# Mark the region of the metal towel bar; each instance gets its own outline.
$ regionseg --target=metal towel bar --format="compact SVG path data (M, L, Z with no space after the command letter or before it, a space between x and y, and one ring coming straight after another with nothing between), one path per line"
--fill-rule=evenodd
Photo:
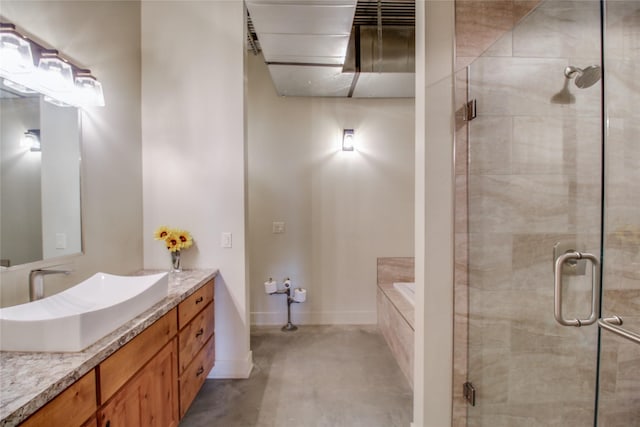
M618 316L612 316L614 317L602 318L597 321L597 322L600 327L614 333L635 343L640 345L640 335L620 327L623 323L623 319Z

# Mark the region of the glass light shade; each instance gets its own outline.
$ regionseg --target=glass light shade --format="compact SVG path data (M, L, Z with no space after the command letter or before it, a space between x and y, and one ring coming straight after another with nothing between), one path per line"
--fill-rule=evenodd
M29 147L30 151L35 152L41 152L40 129L28 129L24 134L22 144L27 147Z
M38 69L38 81L43 88L56 92L66 92L71 91L74 87L73 70L70 64L69 64L57 57L53 56L51 57L45 56L40 58Z
M32 72L34 68L33 58L30 44L28 41L16 34L3 31L0 35L0 72L4 76L9 76L14 73L25 73Z
M80 76L76 77L75 82L77 97L77 103L82 106L103 106L105 105L103 92L101 83L93 76L87 75L89 76Z
M342 148L343 151L354 151L354 142L355 137L353 129L344 129L343 133Z

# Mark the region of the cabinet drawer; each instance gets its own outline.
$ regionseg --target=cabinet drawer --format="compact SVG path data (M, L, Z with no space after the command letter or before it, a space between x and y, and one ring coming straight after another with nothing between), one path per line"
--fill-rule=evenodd
M176 309L174 308L99 365L100 385L100 403L104 403L155 355L159 350L177 334L176 321Z
M189 321L195 317L197 313L201 311L209 302L213 301L214 295L214 280L211 280L189 297L179 304L178 309L178 328L181 329L185 327Z
M82 426L97 409L96 396L96 382L95 371L92 370L73 384L46 405L36 412L23 423L21 425L26 427L45 426Z
M180 366L179 373L183 372L204 345L214 333L214 304L210 303L190 322L179 332L179 360Z
M180 377L180 418L183 417L203 384L209 372L214 367L215 353L215 340L213 335L209 340Z

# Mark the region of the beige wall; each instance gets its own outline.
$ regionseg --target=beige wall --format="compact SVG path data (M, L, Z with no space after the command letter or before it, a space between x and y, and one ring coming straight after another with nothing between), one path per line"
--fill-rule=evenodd
M250 55L248 59L249 187L249 236L251 267L251 304L252 324L286 324L286 305L282 296L265 295L263 284L270 276L281 284L284 278L291 277L294 287L304 287L308 291L306 303L291 306L293 323L376 323L376 257L413 255L414 124L414 99L369 99L277 97L262 57ZM342 128L355 128L358 149L354 152L341 152ZM272 234L273 221L284 221L285 234Z
M45 288L47 294L55 293L99 271L124 274L131 273L142 267L142 196L140 108L140 3L133 1L74 2L62 1L1 1L0 14L19 28L49 46L57 48L62 54L91 69L104 86L106 107L88 109L82 115L83 156L82 161L82 198L84 254L63 259L63 267L73 269L74 273L69 276L47 276ZM0 273L0 305L10 305L28 301L27 277L30 269L61 262L48 261L35 263Z
M454 0L446 1L416 1L416 124L415 169L416 173L415 196L415 265L416 277L414 388L414 427L438 427L451 425L452 418L453 325L454 213L454 98L454 45L455 17Z
M153 240L153 232L160 224L189 229L195 240L195 245L184 253L184 268L220 268L220 275L216 280L216 366L212 372L214 377L247 377L251 368L245 240L245 140L244 107L244 9L241 1L143 1L142 6L142 122L144 146L144 267L166 269L169 265L169 253L161 243ZM232 232L233 247L225 250L220 245L222 232Z

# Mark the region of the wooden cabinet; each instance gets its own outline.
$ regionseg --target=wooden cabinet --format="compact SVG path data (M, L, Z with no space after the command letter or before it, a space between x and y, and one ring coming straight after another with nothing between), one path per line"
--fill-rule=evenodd
M176 310L175 308L154 323L98 366L99 381L100 403L104 403L131 378L168 342L175 337L177 329L176 320Z
M179 352L179 373L182 374L187 367L204 346L207 341L211 338L214 332L214 310L213 305L211 302L190 322L180 331L179 336L180 349Z
M215 351L214 316L214 281L211 280L150 326L51 401L20 425L28 427L50 426L79 427L128 427L133 426L156 427L176 427L186 412L214 365Z
M162 427L173 427L178 425L177 378L177 342L174 338L156 355L151 360L148 364L123 386L98 413L99 427L153 426Z
M96 380L95 371L92 370L81 378L27 419L21 425L26 427L47 426L83 426L96 411Z
M206 306L214 300L214 279L208 282L193 294L180 303L178 307L178 327L181 331L186 325L192 319Z
M178 306L178 321L180 330L178 335L179 353L179 363L180 417L183 417L206 379L207 375L214 365L215 356L214 323L214 284L213 279Z
M198 392L206 379L207 375L214 365L215 349L215 342L212 336L200 352L196 356L184 372L180 376L180 417L183 418Z
M99 365L99 400L103 406L98 413L98 422L100 427L141 426L154 426L163 427L178 426L177 352L177 309L173 309Z

